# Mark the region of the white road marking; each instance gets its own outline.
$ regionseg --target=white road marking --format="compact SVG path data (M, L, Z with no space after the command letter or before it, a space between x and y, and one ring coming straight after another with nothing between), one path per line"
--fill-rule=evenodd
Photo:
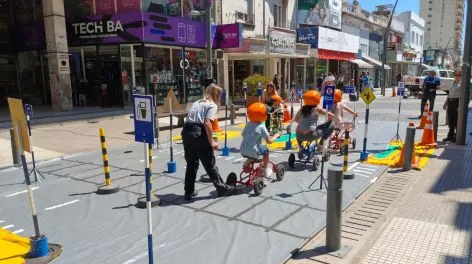
M373 174L373 172L359 169L355 168L357 169L355 169L352 171L363 173L369 174Z
M377 169L370 168L366 167L363 167L362 165L357 168L359 169L371 171L376 171Z
M20 233L24 231L23 229L18 229L20 230L13 231L12 233L16 234Z
M11 194L4 196L7 198L18 195L23 193L27 193L27 190L23 190L25 191L21 191ZM39 187L32 187L32 190L35 190L41 188Z
M224 156L217 156L215 159L217 160L223 157Z
M148 252L144 252L130 259L123 263L124 264L130 264L134 263L143 258L147 256L148 254Z
M168 151L171 149L169 148L165 149L162 149L158 151L159 153L163 152Z
M353 168L359 164L359 162L355 162L355 163L351 165L348 169L348 170L352 170Z
M144 162L144 159L143 159L138 162L142 163Z
M173 153L176 155L184 153L184 151L180 151L178 152Z
M4 229L8 229L13 227L16 225L9 225L1 227Z
M152 156L152 158L153 160L157 158L157 156Z
M362 162L362 166L373 168L378 168L379 166L370 165L363 163Z
M271 154L270 157L274 157L275 158L280 156L276 154L275 154Z
M50 210L54 209L68 205L78 202L79 202L79 199L77 199L75 200L61 204L46 208L43 210Z
M376 181L378 178L379 177L375 177L369 182L373 183L376 182Z
M236 157L233 156L230 156L230 157L225 158L225 160L230 160Z
M1 220L0 219L0 223L3 223L5 221Z
M355 175L358 176L365 177L366 178L370 178L370 176L367 176L356 172Z

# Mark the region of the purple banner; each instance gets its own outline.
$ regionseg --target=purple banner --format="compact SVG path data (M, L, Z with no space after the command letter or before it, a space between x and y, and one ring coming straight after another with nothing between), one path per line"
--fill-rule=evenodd
M120 43L145 42L169 45L203 48L207 45L205 40L206 30L204 24L200 22L186 20L175 17L169 17L149 12L129 12L112 15L98 16L89 16L86 21L68 21L68 39L69 45L74 46L107 43Z
M233 48L240 48L242 41L242 26L238 22L233 24L218 25L212 26L212 48L216 49Z

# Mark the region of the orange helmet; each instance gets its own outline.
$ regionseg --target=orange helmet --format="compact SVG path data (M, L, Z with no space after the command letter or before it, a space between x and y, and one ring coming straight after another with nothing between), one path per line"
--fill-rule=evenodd
M341 90L339 89L335 89L334 96L334 102L336 103L341 101L342 100L342 96L343 94Z
M305 105L311 106L315 106L319 104L320 103L320 99L321 97L318 91L310 90L306 92L303 97Z
M273 99L275 103L280 104L282 103L282 98L278 95L273 95L271 98Z
M258 102L250 105L247 111L247 113L248 117L251 122L260 123L265 121L267 117L267 109L265 104Z

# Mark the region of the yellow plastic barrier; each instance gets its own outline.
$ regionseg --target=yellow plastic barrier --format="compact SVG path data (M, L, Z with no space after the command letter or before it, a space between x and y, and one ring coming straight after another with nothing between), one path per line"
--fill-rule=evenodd
M30 251L30 243L28 238L22 237L12 233L10 231L0 228L0 264L21 264L25 263L25 258L26 254Z

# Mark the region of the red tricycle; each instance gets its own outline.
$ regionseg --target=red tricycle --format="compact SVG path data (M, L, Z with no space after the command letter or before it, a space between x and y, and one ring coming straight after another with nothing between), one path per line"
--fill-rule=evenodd
M340 123L336 123L335 126L334 130L329 140L329 144L328 148L329 148L335 151L339 150L341 155L342 155L346 152L344 147L343 147L345 136L346 138L346 131L352 132L355 128L354 122L342 122ZM349 144L352 145L352 149L355 149L356 145L356 138L353 138L350 134L349 139Z
M245 185L249 187L253 187L254 193L257 196L261 194L265 186L264 183L264 178L261 174L261 165L262 159L255 159L249 158L249 160L243 168L242 172L240 173L239 180L237 178L237 173L231 172L228 176L226 181L227 185L236 186L236 184L241 184ZM267 167L269 169L271 169L272 173L275 173L277 181L282 181L285 173L285 169L283 165L279 164L276 165L275 163L269 160ZM266 178L269 178L266 174Z

